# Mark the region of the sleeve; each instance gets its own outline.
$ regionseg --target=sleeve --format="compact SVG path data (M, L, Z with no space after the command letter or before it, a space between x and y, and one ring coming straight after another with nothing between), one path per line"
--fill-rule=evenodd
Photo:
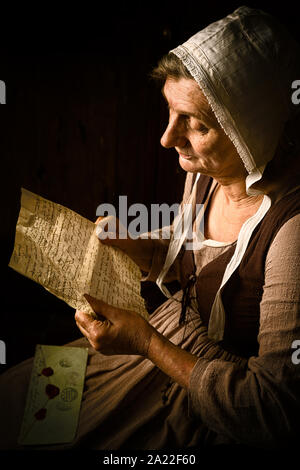
M160 273L161 269L162 269L167 255L170 239L165 239L161 238L162 231L159 231L155 236L160 238L155 238L151 235L151 231L146 235L151 239L152 247L152 259L150 265L151 266L149 272L144 274L142 281L150 281L155 282ZM181 258L183 254L183 250L181 250L178 255L175 261L168 272L165 278L165 282L170 282L176 280L180 280L180 266ZM180 202L182 206L187 200L191 192L193 183L193 173L187 173L182 201ZM170 228L170 235L172 232L172 225Z
M276 235L267 255L265 270L265 282L261 306L258 356L249 358L246 366L241 362L218 355L214 357L211 353L213 346L208 346L197 362L192 372L189 387L189 406L194 415L198 415L208 428L240 444L261 447L288 446L296 442L300 412L300 290L300 215L297 215L284 224Z

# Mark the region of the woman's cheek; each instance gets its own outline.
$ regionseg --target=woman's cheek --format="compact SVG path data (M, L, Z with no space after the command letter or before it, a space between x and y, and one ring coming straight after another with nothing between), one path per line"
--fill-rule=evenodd
M216 153L216 149L217 151L219 146L218 143L218 139L217 139L213 136L206 135L199 139L195 145L195 153L199 155L199 156L208 157Z

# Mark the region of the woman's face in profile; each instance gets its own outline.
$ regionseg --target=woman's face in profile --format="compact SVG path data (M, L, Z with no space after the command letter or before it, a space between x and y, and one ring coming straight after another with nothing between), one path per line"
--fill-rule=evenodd
M161 139L162 146L169 148L174 147L179 155L179 163L184 170L190 172L199 172L217 178L238 178L245 177L246 171L242 162L234 146L218 123L207 101L198 84L192 79L183 78L176 80L168 77L163 88L163 94L167 102L169 109L169 123Z

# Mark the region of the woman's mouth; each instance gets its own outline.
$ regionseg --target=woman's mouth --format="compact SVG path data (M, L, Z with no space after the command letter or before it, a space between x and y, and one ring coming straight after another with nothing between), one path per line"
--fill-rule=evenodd
M184 159L190 159L193 157L191 155L187 155L185 154L179 153L179 156Z

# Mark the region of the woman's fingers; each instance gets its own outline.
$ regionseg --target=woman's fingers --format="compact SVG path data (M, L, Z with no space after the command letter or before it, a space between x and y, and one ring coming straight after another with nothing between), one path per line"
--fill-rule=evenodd
M96 219L95 224L97 225L101 220L105 218L104 216L100 216Z
M102 301L85 294L85 297L90 304L97 315L101 315L104 321L101 321L84 312L76 311L75 318L77 324L80 330L94 348L104 354L135 354L146 355L151 337L153 333L153 327L137 313L117 308L109 305Z
M99 217L96 221L96 234L102 244L115 247L117 247L125 253L139 266L141 270L146 272L150 271L154 247L151 239L136 238L132 238L127 230L115 216L108 216L106 217Z
M112 244L117 240L127 240L129 237L128 231L115 216L109 216L105 217L99 217L96 222L97 227L96 228L96 234L101 241L101 242L108 243L112 242Z
M88 332L94 320L91 315L85 312L81 311L76 311L75 315L75 319L76 321L80 326L83 329L87 332Z
M111 326L108 320L102 321L93 318L91 315L81 311L76 311L75 316L76 323L78 327L81 332L88 340L94 349L99 351L104 352L106 347L109 327Z
M76 315L75 317L77 326L83 335L84 336L88 339L89 332L88 334L88 332L82 325L79 318L76 319Z
M113 322L116 318L115 316L116 312L119 313L119 309L116 308L106 303L99 299L97 299L93 297L88 294L84 294L84 296L94 311L98 316L99 317L103 319L108 319Z

